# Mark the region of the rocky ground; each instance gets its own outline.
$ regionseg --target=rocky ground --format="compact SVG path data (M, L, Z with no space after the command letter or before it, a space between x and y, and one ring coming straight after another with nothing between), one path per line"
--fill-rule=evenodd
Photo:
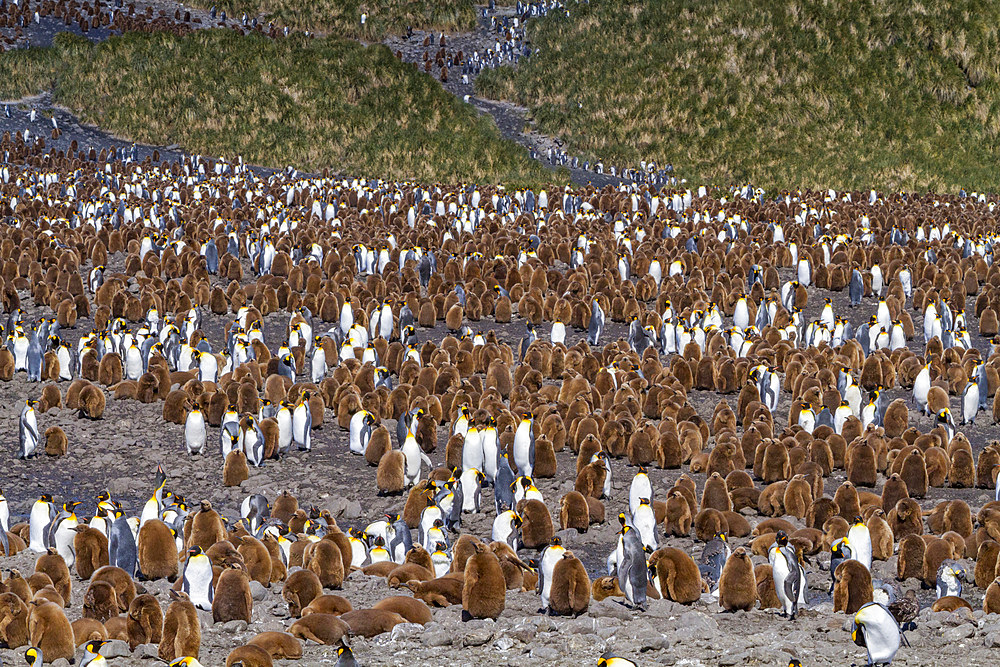
M865 653L850 642L848 616L832 612L827 554L818 554L809 565L809 604L797 620L789 622L771 610L729 614L707 595L690 607L654 600L646 613L629 610L613 598L596 604L580 619L538 616L539 598L534 592L508 592L506 610L498 621L460 622L460 607L436 610L428 627L404 626L367 642L357 637L352 644L363 665L438 664L594 664L601 653L611 648L644 664L723 665L785 665L791 654L810 666L860 663ZM237 516L239 502L250 493L262 493L271 499L285 489L298 496L301 505L330 509L342 528L362 527L387 512L401 512L405 498L376 496L373 469L348 452L346 433L329 421L314 434L313 452L291 454L252 472L241 488L221 487L222 459L217 452L193 459L184 452L183 427L162 421L160 405L110 400L103 421L88 421L63 408L39 416L40 430L59 424L69 436L69 454L57 460L42 456L25 462L16 459L17 417L24 399L40 390L20 377L0 385L0 441L9 443L4 458L3 491L11 503L12 523L25 515L40 493L84 501L82 514L93 512L93 497L106 487L135 514L152 491L156 464L164 465L170 486L194 503L206 497L227 517ZM970 655L986 658L1000 641L1000 617L975 614L932 613L926 608L908 638L913 648L900 650L896 664L951 664ZM609 521L581 535L569 530L558 535L584 562L592 579L604 574L604 561L617 536L616 514L627 507L628 485L636 470L623 460L613 462L613 492L605 502ZM203 664L222 664L227 652L256 633L289 625L278 585L256 591L253 624L215 626L204 616ZM573 487L575 458L568 449L558 454L559 475L536 481L557 521L557 499ZM354 572L341 590L357 609L400 591L389 590L383 580ZM928 510L942 499L963 498L975 509L993 498L989 489L932 489L922 504ZM983 413L975 426L963 428L977 453L997 432ZM489 539L493 511L465 516L462 530ZM662 499L681 471L650 470L655 497ZM709 420L720 395L695 391L690 399L702 417ZM524 325L517 319L508 325L480 324L495 329L502 341L516 345ZM266 317L265 332L268 341L280 340L287 316L279 313ZM205 328L213 345L219 346L227 319L209 315ZM874 564L873 577L894 581L896 557ZM304 658L314 663L336 658L330 647L307 646ZM33 571L33 555L22 554L4 561L2 567ZM660 542L684 549L698 559L703 545L690 538L665 541ZM933 591L921 591L917 581L900 582L901 591L916 589L924 606L933 602ZM983 592L968 584L964 596L974 608L981 609ZM446 427L441 427L438 449L430 455L435 465L443 465ZM82 319L76 329L63 332L72 345L93 323ZM85 583L76 581L70 619L76 618ZM830 496L844 480L844 471L836 471L825 483ZM418 331L422 339L440 340L446 332L440 327ZM875 307L868 300L849 317L860 322ZM27 294L22 294L28 319L49 313L32 307ZM166 604L166 582L145 584ZM930 421L911 412L911 423L929 431ZM838 312L847 311L844 294L832 294ZM116 664L140 664L143 649ZM806 317L816 317L823 293L806 310ZM607 333L613 338L625 334L623 325L611 325ZM491 491L483 491L483 508L492 508ZM777 414L786 414L789 400L785 393ZM760 521L755 512L745 510L751 526ZM692 474L700 490L705 474ZM585 334L571 332L569 345ZM12 659L11 651L0 651L0 658ZM974 560L962 560L971 573ZM548 336L548 324L538 334ZM209 431L210 443L219 431ZM733 540L734 547L749 540Z

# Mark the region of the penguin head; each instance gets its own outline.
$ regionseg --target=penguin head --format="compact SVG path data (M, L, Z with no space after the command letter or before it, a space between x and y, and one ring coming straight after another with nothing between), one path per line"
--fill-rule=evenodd
M28 665L33 667L36 665L41 665L43 661L42 658L42 650L36 647L29 647L25 654L25 659Z
M99 654L101 648L105 645L109 643L109 640L90 640L85 645L85 650L91 653Z
M780 547L784 547L788 545L788 536L783 530L779 530L776 536L775 540L776 544Z
M515 512L513 514L511 522L513 527L517 528L521 527L523 521L521 517Z
M856 516L852 525L852 527L864 526L865 525L862 517L860 516Z
M38 400L28 398L25 402L27 406L33 408L38 404Z
M53 501L53 497L51 494L45 493L40 496L40 501L48 503L52 503Z
M802 667L802 663L797 659L793 658L788 662L788 667Z
M726 533L725 532L715 533L715 539L718 539L724 542L728 542L728 537Z

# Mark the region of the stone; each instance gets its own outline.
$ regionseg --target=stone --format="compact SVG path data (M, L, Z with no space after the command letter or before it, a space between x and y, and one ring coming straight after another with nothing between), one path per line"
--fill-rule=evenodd
M609 617L621 620L630 620L632 616L631 612L620 602L608 598L593 604L590 606L588 614L593 617Z
M248 626L247 622L241 619L237 619L224 623L222 626L223 631L231 633L235 633L245 631Z
M256 602L259 602L264 600L267 594L267 589L259 582L253 579L249 584L252 599Z
M100 653L106 658L130 657L132 653L126 641L120 640L111 640L101 648Z
M133 657L141 659L158 659L158 645L156 644L148 643L139 645L133 653Z
M397 625L392 629L390 637L391 641L401 641L413 638L419 636L424 630L423 626L413 623L402 623Z
M957 641L975 636L976 630L975 626L971 623L967 623L944 630L942 634L942 638L949 642Z
M507 651L514 647L515 641L511 637L507 636L503 636L498 639L494 642L494 648L501 651Z
M422 642L425 646L436 647L451 645L453 640L452 636L450 633L443 631L436 631L434 632L425 632L422 636Z
M362 508L360 503L356 500L352 500L347 503L343 513L344 518L352 520L359 518L362 514Z
M465 634L462 639L462 646L480 646L487 643L493 638L494 634L493 630L489 628L475 628Z
M530 654L532 659L544 663L553 663L559 660L560 656L559 652L554 648L547 646L542 646L532 649Z
M679 616L674 627L674 629L684 636L697 639L708 639L715 635L718 631L718 623L711 617L696 611L688 611Z
M649 618L668 619L683 614L687 608L680 604L670 600L661 599L659 600L649 600L645 617Z
M991 632L984 637L984 645L988 648L996 648L1000 647L1000 632Z

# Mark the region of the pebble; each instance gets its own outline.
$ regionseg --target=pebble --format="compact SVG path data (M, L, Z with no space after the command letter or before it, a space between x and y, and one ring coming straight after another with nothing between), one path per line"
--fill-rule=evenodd
M100 653L106 658L130 657L132 653L126 641L120 640L111 640L101 648Z
M343 513L344 518L351 520L359 518L362 514L362 508L360 504L357 500L352 500L347 503Z
M222 625L222 629L226 632L234 633L245 631L248 626L247 622L241 619L238 619L227 622Z
M554 648L546 646L540 646L542 647L537 647L531 650L531 659L543 662L556 662L560 657L559 651Z
M255 580L249 582L249 587L252 599L256 602L262 601L266 598L267 590L261 583Z
M1000 647L1000 632L992 632L984 636L984 645L988 648L996 648Z
M609 617L621 620L630 620L632 616L631 612L620 602L610 599L606 599L591 605L588 614L593 617Z
M391 641L401 641L413 638L419 636L424 630L423 626L413 623L402 623L393 627L390 637Z
M462 646L480 646L488 642L493 639L494 633L492 629L486 628L476 628L465 634L462 639Z
M956 627L949 628L943 632L942 636L946 641L951 642L972 637L975 636L976 628L972 623L965 623Z
M515 642L511 637L507 636L503 636L498 639L494 642L494 648L501 651L507 651L514 647Z
M451 645L453 639L450 633L443 631L437 631L429 633L425 632L422 637L422 642L425 646L436 647Z
M134 657L141 659L158 659L158 644L147 643L145 644L138 645L133 653Z

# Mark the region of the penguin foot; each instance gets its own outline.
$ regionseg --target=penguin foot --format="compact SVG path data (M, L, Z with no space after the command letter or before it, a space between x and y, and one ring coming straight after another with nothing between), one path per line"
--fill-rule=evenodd
M472 616L471 615L467 610L463 610L462 613L462 622L467 622L473 620Z

